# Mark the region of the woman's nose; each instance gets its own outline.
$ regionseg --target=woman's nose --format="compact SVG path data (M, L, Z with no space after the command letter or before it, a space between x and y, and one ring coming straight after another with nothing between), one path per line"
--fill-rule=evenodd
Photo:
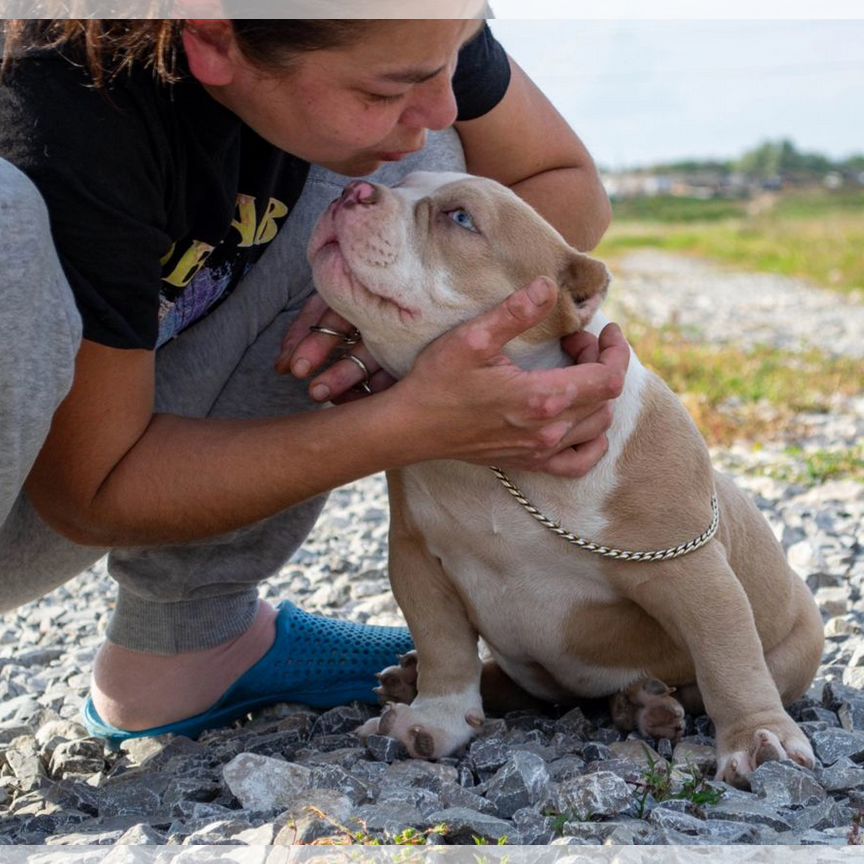
M458 110L449 75L442 74L416 87L414 99L401 115L400 122L404 127L427 129L437 131L451 126L456 119Z

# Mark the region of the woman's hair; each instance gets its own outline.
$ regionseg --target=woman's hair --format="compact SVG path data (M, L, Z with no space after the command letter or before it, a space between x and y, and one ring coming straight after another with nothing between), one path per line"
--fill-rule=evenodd
M134 67L150 68L160 80L169 83L178 81L177 51L185 21L172 19L11 19L4 22L3 62L0 68L0 78L6 73L15 60L26 55L28 51L43 48L61 48L74 60L87 68L96 87L101 88L119 73ZM343 46L356 41L373 21L340 19L240 19L231 21L239 47L250 62L270 72L290 68L290 60L299 53Z

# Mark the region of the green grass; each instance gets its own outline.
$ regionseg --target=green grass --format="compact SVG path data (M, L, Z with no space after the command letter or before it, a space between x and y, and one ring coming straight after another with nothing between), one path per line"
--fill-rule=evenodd
M620 200L614 203L613 208L616 220L632 222L653 222L670 223L693 222L710 222L742 217L746 214L746 204L740 201L717 199L702 200L672 196L658 196Z
M807 452L798 447L787 448L786 454L797 461L803 461L803 467L794 469L782 466L769 471L770 475L784 482L805 485L812 485L822 483L828 480L848 478L864 482L864 444L859 446L842 450L819 449Z
M407 827L395 835L387 835L384 840L369 833L364 823L360 822L360 828L349 828L315 806L309 805L306 810L333 827L333 835L320 838L307 845L316 846L376 846L391 845L407 847L428 845L431 836L444 837L450 832L448 826L440 824L423 829ZM289 826L295 827L290 821Z
M600 257L613 258L637 248L655 248L678 253L691 254L748 269L804 278L820 286L847 293L864 291L864 191L833 193L817 191L788 193L775 198L767 197L758 208L747 202L659 197L617 202L612 206L615 216L612 227L595 253Z
M864 209L864 191L854 191L848 190L833 192L825 190L815 190L805 193L791 193L779 197L774 211L781 218L804 219L828 217L841 213L857 214L861 216Z
M670 800L684 800L690 802L696 808L719 803L724 794L723 790L708 786L706 774L690 764L678 770L687 777L683 783L676 784L673 774L673 764L658 757L654 759L646 746L648 765L641 780L636 784L640 791L636 793L639 812L639 818L644 818L649 796L659 803Z
M786 438L798 426L797 415L804 413L826 414L834 410L837 400L863 393L861 360L830 357L817 350L795 353L760 345L748 350L704 344L673 325L653 329L641 321L625 321L625 332L643 363L656 372L680 397L710 445L727 446L737 440L761 442ZM800 456L806 464L802 472L777 478L792 482L813 484L829 479L847 477L864 482L864 448L850 450L789 451L789 456Z
M634 783L635 787L632 793L636 802L639 818L646 818L649 797L658 803L671 800L684 800L689 802L697 809L718 803L724 795L724 790L710 786L705 772L689 764L675 765L654 753L647 745L643 745L648 765L640 779ZM557 836L563 835L567 823L573 821L581 822L594 820L594 815L574 812L561 813L553 811L545 814L551 821L552 829Z

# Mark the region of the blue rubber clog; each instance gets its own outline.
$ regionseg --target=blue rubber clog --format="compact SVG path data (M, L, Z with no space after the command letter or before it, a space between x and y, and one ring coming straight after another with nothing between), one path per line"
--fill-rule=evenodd
M373 690L378 684L375 673L396 662L397 656L411 650L413 645L408 629L365 625L310 615L287 602L279 605L276 623L276 639L270 651L232 685L215 705L207 711L184 720L139 731L129 731L110 726L99 717L91 698L87 699L83 709L84 724L92 736L103 738L115 746L128 739L172 734L195 738L206 729L222 727L255 709L283 702L296 702L319 708L328 708L354 701L376 704L377 700Z

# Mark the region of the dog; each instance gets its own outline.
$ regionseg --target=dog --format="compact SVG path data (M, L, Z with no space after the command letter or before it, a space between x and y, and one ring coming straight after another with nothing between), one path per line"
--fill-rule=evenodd
M805 693L820 663L824 638L820 613L806 585L788 566L782 549L759 510L727 477L712 470L707 448L681 403L661 380L632 356L621 396L616 400L607 453L584 478L573 480L528 471L499 476L484 467L452 460L427 462L387 473L391 510L389 572L392 588L415 640L416 656L382 673L384 695L396 700L359 731L396 736L415 758L437 759L462 748L484 723L484 704L507 709L537 701L564 704L577 698L609 697L617 727L675 740L683 733L685 712L707 712L716 727L717 778L745 788L750 774L765 760L788 759L813 768L814 751L784 707ZM392 188L354 180L321 217L307 249L317 290L330 306L358 327L371 354L396 378L407 374L420 350L444 332L492 307L541 274L551 277L560 288L557 306L547 319L507 345L504 352L520 367L535 369L570 365L559 339L582 328L598 334L606 322L599 308L610 280L604 264L571 248L553 227L509 189L493 181L462 174L415 172ZM626 552L685 549L686 553L648 561L639 555L594 554L577 546L579 540ZM478 635L490 655L483 661L478 650Z

